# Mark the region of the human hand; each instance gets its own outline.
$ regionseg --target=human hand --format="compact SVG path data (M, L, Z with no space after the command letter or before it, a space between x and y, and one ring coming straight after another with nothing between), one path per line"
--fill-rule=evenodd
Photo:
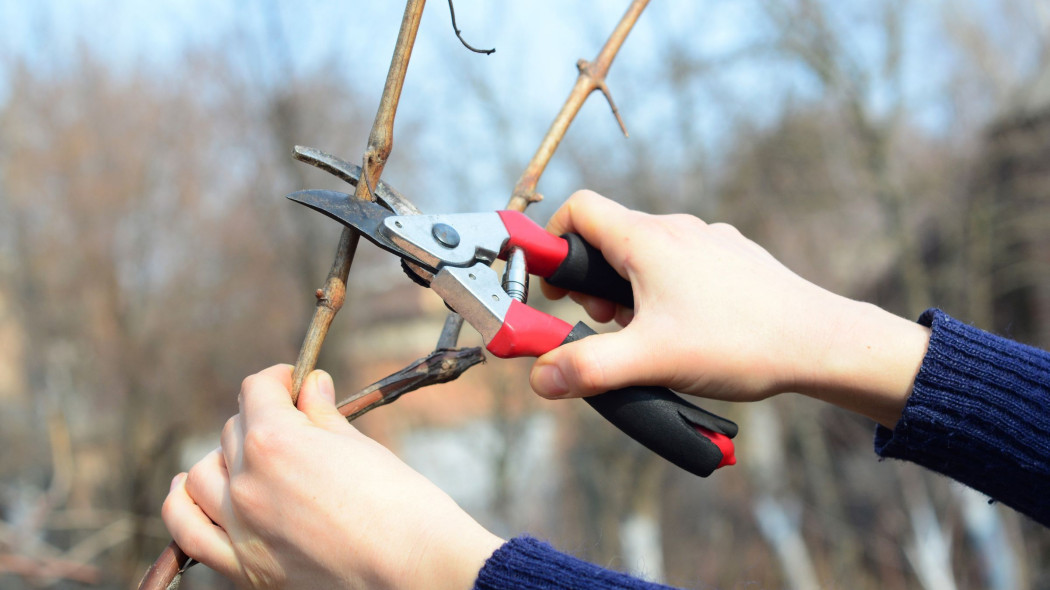
M407 466L385 448L355 430L335 408L333 383L327 374L317 370L309 376L298 399L298 409L290 403L291 366L277 365L245 379L239 397L240 413L229 420L222 431L221 446L174 480L161 514L174 539L187 554L246 588L471 588L483 562L504 542L484 529L433 484Z
M611 265L632 283L636 303L633 312L603 300L576 293L571 294L596 321L616 320L627 327L618 332L597 335L555 349L536 360L531 376L532 388L545 397L585 396L630 385L662 385L681 392L734 401L750 401L789 391L812 395L894 425L909 392L928 340L928 330L877 308L833 294L801 278L728 224L709 224L688 215L655 216L632 211L591 191L575 193L553 216L547 228L552 233L576 232L601 251ZM544 293L553 299L566 292L544 284Z

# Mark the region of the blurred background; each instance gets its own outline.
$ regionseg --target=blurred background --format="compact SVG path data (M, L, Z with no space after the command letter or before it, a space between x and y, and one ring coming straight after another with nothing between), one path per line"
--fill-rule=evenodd
M170 478L215 447L244 375L295 357L338 239L339 225L282 199L297 188L349 188L290 157L293 144L309 145L357 162L364 149L403 11L400 2L131 0L77 2L0 0L0 511L0 588L131 587L169 539L158 515ZM529 211L541 224L573 190L586 187L651 213L685 212L735 225L804 276L834 291L876 303L910 318L935 305L967 322L1044 348L1050 345L1050 6L1041 0L738 0L734 2L665 0L646 9L607 77L631 136L625 140L600 95L587 102L538 187L547 198ZM583 404L543 402L527 386L528 361L491 361L449 384L418 391L356 423L444 488L489 528L506 537L527 532L596 563L689 588L1050 588L1050 536L1045 529L986 498L908 464L876 460L870 421L792 394L750 405L703 404L740 423L739 464L704 480L676 471L606 425ZM499 209L574 82L577 58L593 59L628 3L603 1L460 2L455 15L467 41L495 49L493 56L472 55L455 40L446 2L431 2L424 14L398 113L394 150L383 177L429 213ZM445 313L437 297L405 280L394 258L363 244L350 276L349 297L318 364L334 375L340 396L356 391L432 350ZM200 566L189 572L183 588L227 588L226 582ZM571 305L546 305L536 288L533 303L573 321L581 316ZM461 345L481 344L476 332L466 327Z

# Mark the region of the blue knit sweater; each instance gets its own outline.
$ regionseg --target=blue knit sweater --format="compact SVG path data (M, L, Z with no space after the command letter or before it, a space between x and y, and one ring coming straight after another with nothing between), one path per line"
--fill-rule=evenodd
M875 437L875 450L880 456L911 461L955 479L1023 513L1045 526L1050 526L1050 364L1050 354L973 328L937 310L928 310L918 321L932 329L931 342L900 420L893 430L878 426ZM488 559L475 582L475 590L523 589L567 590L572 589L653 590L668 587L650 583L579 560L529 536L512 538Z

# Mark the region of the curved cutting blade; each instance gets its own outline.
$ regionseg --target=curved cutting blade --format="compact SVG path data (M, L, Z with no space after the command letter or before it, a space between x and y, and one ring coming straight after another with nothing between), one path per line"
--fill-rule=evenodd
M359 200L350 195L336 191L320 190L301 190L285 197L324 214L356 230L375 245L425 269L430 270L427 266L387 239L380 230L385 219L395 214L375 203Z

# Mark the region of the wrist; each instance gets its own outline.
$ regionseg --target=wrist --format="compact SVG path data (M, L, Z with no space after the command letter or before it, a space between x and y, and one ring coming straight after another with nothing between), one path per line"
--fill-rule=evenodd
M386 585L391 588L408 588L454 590L468 590L473 587L480 571L487 560L505 541L472 520L466 526L461 518L457 523L441 527L429 533L420 531L420 535L425 538L420 545L418 554L405 556L401 566L409 565L408 569L401 571L394 583Z
M831 321L827 324L829 331L822 344L823 350L816 354L810 380L799 392L868 417L891 429L900 417L909 396L929 343L930 330L922 325L897 316L871 304L842 298L831 310Z

